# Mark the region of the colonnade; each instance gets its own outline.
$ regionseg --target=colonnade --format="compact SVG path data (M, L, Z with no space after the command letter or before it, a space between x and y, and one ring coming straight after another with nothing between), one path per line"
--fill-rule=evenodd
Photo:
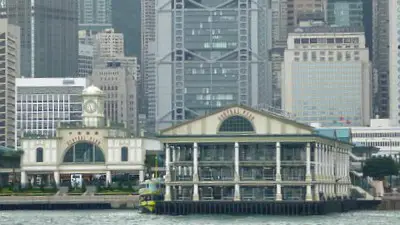
M24 187L28 184L28 176L27 171L21 171L21 186ZM53 174L53 178L56 185L58 188L60 185L60 171L54 171ZM105 170L106 180L106 185L111 184L112 182L112 175L110 170L106 171ZM145 177L144 170L140 170L139 173L139 181L142 182L143 182ZM80 173L84 174L84 172L80 172L78 171L74 173L78 174Z
M349 194L349 188L350 180L349 176L350 162L348 153L349 149L341 148L335 146L319 143L315 143L314 150L313 161L311 161L311 153L312 143L306 143L306 175L305 182L306 192L305 201L316 201L320 200L320 193L323 193L325 197L346 196ZM235 141L234 146L234 201L241 201L240 190L240 177L239 154L239 143ZM282 201L282 184L283 186L281 171L281 142L276 142L276 176L275 181L276 185L275 200ZM194 142L193 145L193 201L199 201L199 185L198 160L199 150L198 143ZM166 148L166 191L164 199L171 202L171 164L171 148L167 143ZM173 161L175 161L175 152L172 153ZM314 166L313 174L311 170L313 164Z

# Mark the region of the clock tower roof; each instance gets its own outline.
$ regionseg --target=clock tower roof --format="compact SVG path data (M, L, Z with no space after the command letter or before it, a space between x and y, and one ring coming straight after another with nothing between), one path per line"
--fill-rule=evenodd
M84 89L82 93L84 95L102 95L105 93L97 87L93 85L90 85L90 86Z

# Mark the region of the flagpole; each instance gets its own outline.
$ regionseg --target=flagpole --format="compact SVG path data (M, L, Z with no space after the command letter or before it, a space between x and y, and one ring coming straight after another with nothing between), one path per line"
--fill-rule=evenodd
M156 153L155 164L155 178L158 178L158 153Z

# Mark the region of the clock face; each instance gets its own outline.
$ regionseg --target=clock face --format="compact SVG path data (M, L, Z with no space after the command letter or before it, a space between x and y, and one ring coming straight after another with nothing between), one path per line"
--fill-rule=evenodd
M92 113L96 111L97 110L97 106L96 102L92 101L87 101L84 106L85 111L88 113Z

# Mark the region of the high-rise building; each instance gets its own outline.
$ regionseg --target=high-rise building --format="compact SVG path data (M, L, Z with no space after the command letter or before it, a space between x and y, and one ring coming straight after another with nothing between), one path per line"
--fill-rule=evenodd
M389 105L390 109L389 114L391 121L391 125L399 125L400 123L400 68L400 0L393 0L389 2Z
M20 75L20 28L16 26L8 24L7 19L0 19L0 146L15 146L16 142L15 133L15 97L16 93L15 86L16 80Z
M79 29L82 30L101 31L112 27L112 19L111 0L78 0Z
M137 67L132 67L122 66L120 61L113 60L111 61L105 61L103 65L97 64L95 65L91 79L92 83L104 91L105 95L104 109L106 118L111 122L118 123L124 123L127 128L134 134L138 133L137 124L137 92L135 76Z
M81 97L82 91L87 85L87 79L83 78L20 78L16 80L17 94L17 133L20 138L23 133L29 133L33 135L55 136L57 124L59 122L82 122L82 99Z
M124 57L124 35L121 33L115 33L113 29L107 29L103 31L96 34L94 38L94 56L96 59L101 58L120 57Z
M155 0L141 0L141 66L141 81L139 84L139 92L141 96L139 100L139 111L144 117L149 118L147 122L149 127L155 127L155 124L154 124L156 116L155 112L156 104L155 85L156 71L155 67L156 55L155 56L156 50L155 51L156 43L155 39L156 35L156 31Z
M365 36L362 27L331 27L322 25L322 26L299 27L289 34L287 43L288 47L285 51L282 78L282 109L295 114L298 121L306 123L320 123L326 126L331 126L342 122L356 126L368 125L371 117L371 86L372 88L368 48L365 47Z
M287 2L287 13L288 31L290 31L299 24L299 19L302 15L313 14L318 14L324 12L326 7L325 4L326 4L326 0L286 0Z
M350 26L363 27L363 0L328 0L327 5L327 20L328 24L339 26Z
M0 13L2 17L7 17L10 24L18 25L21 29L21 76L26 77L69 77L75 75L78 70L78 40L77 36L78 28L77 1L73 0L53 0L49 1L41 0L7 0L5 4L1 4L0 9Z
M141 19L142 15L141 12L141 5L143 0L112 0L112 26L116 32L124 34L125 37L129 37L129 40L125 41L124 44L125 56L134 56L140 59L141 53ZM156 0L146 0L146 2L153 2Z
M87 77L91 75L92 74L93 66L93 45L79 43L79 48L78 67L78 76L81 77Z
M373 106L374 110L374 114L380 115L380 118L389 118L389 84L390 86L389 77L389 22L388 24L389 16L389 1L373 0L373 17L372 19L373 23L372 29L373 29L372 36L373 34L372 43L373 43L372 48L372 60L374 72L374 85L375 83L374 92L374 102Z
M147 73L148 80L153 82L149 91L155 98L148 98L149 114L156 123L156 127L160 128L205 114L230 104L241 104L253 106L271 104L272 98L271 68L268 64L268 51L271 47L271 34L270 7L268 1L256 1L240 0L228 1L224 0L200 1L178 1L158 0L156 4L156 43L155 48L157 59L156 68L153 74Z

